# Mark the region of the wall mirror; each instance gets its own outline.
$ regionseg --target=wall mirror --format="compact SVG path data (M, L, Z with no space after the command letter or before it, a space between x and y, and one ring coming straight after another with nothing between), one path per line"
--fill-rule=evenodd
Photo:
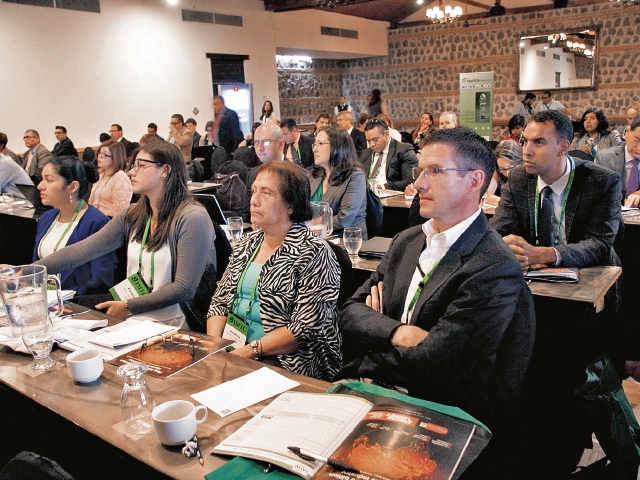
M573 29L569 31L545 34L527 35L520 37L518 41L518 92L537 90L585 89L596 89L596 71L598 47L597 42L597 29L593 27L581 29Z

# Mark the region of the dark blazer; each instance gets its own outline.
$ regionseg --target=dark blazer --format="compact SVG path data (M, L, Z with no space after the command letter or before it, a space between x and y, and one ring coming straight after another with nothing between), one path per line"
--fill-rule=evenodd
M389 150L386 165L386 175L387 181L385 189L403 191L407 185L413 181L413 175L412 168L418 166L418 160L412 145L400 142L390 138ZM374 153L371 148L366 148L362 153L360 157L360 162L363 166L364 170L369 178Z
M594 160L596 164L600 165L619 174L621 179L620 185L621 187L621 197L623 201L627 197L626 186L625 151L626 147L626 143L619 144L621 145L598 151Z
M195 148L199 146L199 142L201 137L201 135L196 131L193 132L193 137L192 148Z
M352 174L341 184L336 186L330 185L323 193L322 202L327 202L332 209L333 213L333 233L340 233L344 228L351 227L359 227L362 229L363 239L368 239L366 226L367 188L367 182L363 172L360 168L354 168ZM309 179L311 187L311 195L315 192L324 178L318 177L313 177L310 171L306 171Z
M565 230L568 244L555 247L562 257L562 266L579 268L602 265L616 265L618 261L613 248L613 243L622 222L621 205L620 175L590 161L574 159L576 165L574 178L567 201L565 213ZM535 231L534 216L537 176L527 174L523 166L510 170L509 180L503 188L501 200L491 221L491 225L503 236L514 234L521 236L531 244L535 244Z
M314 165L313 145L314 141L308 136L300 134L298 142L299 158L299 162L298 164L304 168ZM285 144L283 152L284 152L284 157L287 158L288 149L290 148L290 144Z
M340 378L370 378L386 384L408 388L410 395L436 402L459 407L493 428L495 419L517 410L523 380L532 351L535 329L535 316L532 296L523 279L519 263L497 233L489 226L485 216L481 213L448 251L436 267L418 299L410 323L429 332L425 340L415 347L392 347L389 342L402 316L408 289L426 239L421 227L410 228L397 235L376 271L366 283L345 303L339 324L346 356L355 353L355 359L339 373ZM372 286L383 281L383 315L364 305Z
M52 155L57 156L62 156L69 155L73 156L78 157L78 153L72 141L67 137L61 141L56 143L52 151L51 150Z
M367 147L367 143L366 138L364 133L359 130L354 126L351 131L350 135L354 144L358 158L359 158L362 153Z
M29 169L27 172L36 187L41 180L41 175L44 165L53 159L52 153L40 143L36 148L33 154L34 157L32 161ZM28 160L29 150L28 150L23 154L21 166L26 169Z
M238 114L234 111L225 107L225 109L219 113L222 117L219 124L218 131L218 144L224 148L228 158L231 158L231 154L235 151L239 144L244 138L244 136L240 128Z

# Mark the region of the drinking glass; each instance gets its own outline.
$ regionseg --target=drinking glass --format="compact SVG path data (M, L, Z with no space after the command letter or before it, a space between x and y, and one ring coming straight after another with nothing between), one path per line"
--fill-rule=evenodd
M53 345L54 335L54 326L46 313L39 321L31 321L24 324L21 328L21 333L22 339L26 347L33 356L36 361L29 367L33 370L41 370L45 371L50 369L57 363L50 356Z
M121 366L117 369L117 373L125 378L125 383L122 391L120 405L120 414L124 424L124 428L127 432L139 435L150 433L153 429L152 411L156 406L155 398L151 390L141 376L146 372L148 368L147 364L140 362L131 362Z
M241 239L243 232L243 219L240 217L229 217L227 220L229 233L231 238L231 243L234 244Z
M3 300L11 329L12 338L20 338L22 324L40 322L47 316L47 284L49 280L55 283L56 289L57 310L48 313L54 320L64 311L60 291L60 281L56 275L48 275L45 266L29 265L0 268L0 296Z
M307 222L307 226L317 235L322 238L328 237L333 232L333 211L327 202L311 202L313 212L311 221Z
M8 213L12 213L13 209L14 197L12 193L3 193L2 196L4 204L5 207Z
M349 227L344 229L343 236L343 241L352 263L357 263L359 260L358 253L362 245L363 240L362 235L362 229L358 227Z

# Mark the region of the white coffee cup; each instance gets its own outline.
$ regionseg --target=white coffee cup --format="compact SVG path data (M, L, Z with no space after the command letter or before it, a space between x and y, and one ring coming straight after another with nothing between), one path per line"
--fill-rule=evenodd
M99 350L95 349L81 349L66 356L66 362L69 375L74 380L80 383L88 383L97 380L101 375L104 369L103 359Z
M158 406L153 410L152 415L156 435L162 444L169 445L180 445L191 439L195 435L198 425L206 421L208 414L207 407L202 405L195 407L191 402L183 400L176 400L166 402ZM205 412L202 419L196 420L197 412L201 410Z

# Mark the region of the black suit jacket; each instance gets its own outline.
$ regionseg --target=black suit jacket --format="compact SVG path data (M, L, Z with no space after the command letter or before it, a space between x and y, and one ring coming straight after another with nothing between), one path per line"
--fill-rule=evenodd
M523 279L520 266L513 254L481 213L471 225L452 246L438 264L418 299L410 323L430 333L417 347L392 347L390 341L402 315L408 288L425 242L425 234L419 226L397 234L375 273L345 304L339 323L346 356L355 354L355 360L340 372L339 377L346 378L366 377L388 384L407 388L410 395L461 408L493 428L494 422L517 409L522 383L532 350L535 328L535 318L532 296ZM383 296L384 313L379 313L364 304L372 286L384 281Z
M231 154L235 151L239 144L244 138L244 136L239 125L239 119L237 113L230 109L227 108L221 113L222 117L219 124L218 131L218 144L224 148L228 158L231 158Z
M359 158L362 153L367 147L367 142L364 133L359 130L354 126L351 131L350 135L354 144L358 158Z
M57 156L62 156L69 155L73 156L78 157L78 153L72 141L67 137L61 141L56 143L52 151L51 150L52 155Z
M562 257L562 266L580 268L601 265L616 265L618 260L613 249L613 244L622 222L621 203L620 175L589 161L574 159L576 164L574 178L567 201L564 220L567 241L567 245L559 245L555 247ZM530 244L535 245L535 222L534 217L537 176L527 174L524 167L517 167L510 171L508 181L503 189L501 199L490 224L503 236L514 234L521 236Z
M390 139L389 150L386 165L386 175L387 181L385 189L403 191L407 185L413 181L413 175L412 168L418 166L418 161L413 146L405 143ZM371 175L372 161L375 152L370 148L366 148L362 153L360 157L360 161L368 177Z
M313 145L314 140L313 140L308 136L300 134L298 142L299 158L299 162L298 164L304 168L306 168L314 164ZM290 147L290 144L285 144L283 152L284 152L284 157L287 158L288 151Z
M140 145L136 142L131 142L126 139L126 138L122 137L120 141L123 145L125 148L127 158L130 158L133 153L139 146Z

